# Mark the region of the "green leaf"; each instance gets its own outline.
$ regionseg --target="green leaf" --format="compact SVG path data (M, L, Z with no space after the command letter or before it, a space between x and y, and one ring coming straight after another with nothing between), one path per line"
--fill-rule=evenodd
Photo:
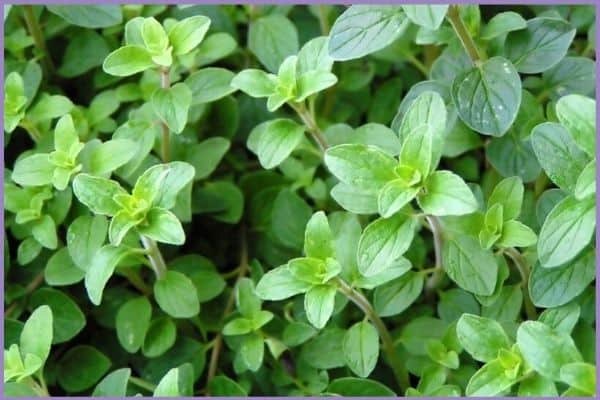
M82 30L79 34L74 36L67 46L64 55L62 59L62 63L58 71L60 75L68 78L72 78L81 75L95 67L102 65L105 58L110 53L110 48L102 35L92 30Z
M56 231L56 225L53 219L48 215L44 215L39 219L35 221L32 227L32 234L35 239L44 247L50 249L56 249L58 241Z
M146 297L136 297L124 303L119 309L116 315L116 331L118 340L121 345L127 352L134 353L138 351L144 342L145 337L149 327L152 310L152 306Z
M579 95L569 95L560 98L556 104L556 114L563 127L564 125L578 146L586 152L590 157L595 157L595 152L596 146L595 142L596 134L596 104L595 100Z
M230 85L234 88L242 91L252 97L258 98L270 96L275 93L277 84L277 76L265 72L257 69L245 69L237 74L231 81Z
M490 295L494 292L497 276L497 271L498 267L496 261L491 253L481 248L478 242L474 239L468 236L456 235L445 240L442 253L443 264L447 274L460 287L465 290L477 295Z
M41 305L34 310L25 323L21 332L19 346L20 353L24 356L28 354L34 355L44 364L49 355L53 339L53 316L51 308L47 305Z
M247 397L248 395L245 389L238 384L238 383L224 375L220 375L215 377L208 382L208 392L213 396L226 396Z
M138 144L132 140L124 139L113 139L104 143L92 149L90 157L90 174L104 176L108 175L113 171L127 163L137 151Z
M50 5L46 8L51 12L59 16L69 23L77 26L81 26L87 28L104 28L116 25L122 22L122 13L121 8L117 5L89 5Z
M538 321L543 322L557 332L561 333L570 334L580 317L580 307L576 302L572 302L559 307L547 309L539 315Z
M185 241L185 233L181 224L176 216L172 212L158 207L154 207L146 214L146 218L143 223L137 226L138 232L143 235L162 243L177 245L182 245Z
M312 210L302 197L288 189L283 189L278 194L274 201L271 215L271 232L277 239L277 241L287 247L300 250L303 247L305 227L312 214Z
M219 163L230 148L230 142L228 139L221 137L211 137L199 143L186 146L184 160L191 164L195 170L194 180L199 180L208 177L217 167Z
M335 251L333 242L333 238L327 217L324 212L320 211L314 214L308 222L305 231L304 252L307 257L312 257L324 260L330 257L335 257Z
M409 134L418 129L423 125L428 125L431 131L432 141L431 170L438 163L442 150L442 136L446 129L447 120L448 114L442 96L437 92L425 87L423 92L417 93L413 99L406 96L392 125L392 129L397 130L401 141L404 142ZM407 107L405 113L401 115L400 110L403 106ZM396 118L399 118L400 125L395 129L396 123Z
M501 57L493 57L478 66L457 76L453 81L451 93L460 118L471 128L483 134L494 136L503 136L515 121L521 102L521 81L519 75L510 61Z
M138 179L131 194L137 198L151 201L153 206L162 208L169 210L174 207L178 196L185 186L189 184L194 178L195 171L193 166L185 162L178 161L174 161L167 164L159 164L149 168Z
M328 369L344 367L345 363L342 346L345 332L343 329L334 327L327 328L320 332L317 336L306 343L302 348L300 356L311 367L319 369Z
M304 307L308 321L317 329L322 329L326 324L333 312L336 292L336 287L329 285L319 285L317 286L313 286L306 292L305 296Z
M236 306L239 312L245 317L252 320L257 313L261 310L261 300L256 296L253 282L248 278L241 278L236 285Z
M401 165L410 167L420 173L421 177L425 177L429 174L433 161L433 135L432 128L429 124L418 126L411 131L404 135L404 139L400 153L399 158Z
M49 160L48 154L35 154L18 159L14 166L13 171L10 178L16 183L23 186L38 186L51 184L55 167Z
M51 120L62 116L70 112L74 106L70 99L64 96L58 95L50 95L46 93L42 93L39 99L28 111L28 118L31 122L36 123Z
M61 286L70 285L79 282L84 278L85 272L77 266L74 263L66 247L63 247L55 252L48 260L44 273L44 279L50 286Z
M463 347L474 359L485 363L494 360L498 355L499 349L510 349L511 344L501 325L493 319L485 318L470 314L463 314L458 321L456 328L457 337Z
M518 392L518 396L547 397L557 397L558 395L554 382L538 374L533 374L533 375L522 380L519 385Z
M234 73L224 68L216 68L212 67L199 70L193 73L185 80L185 84L188 86L192 93L192 105L208 103L218 100L234 92L237 89L232 85L234 77Z
M108 234L110 243L115 246L119 246L126 235L138 222L125 210L121 210L110 221Z
M528 20L526 29L517 30L509 33L506 38L504 51L507 56L514 64L519 72L531 74L543 72L558 63L566 54L575 35L575 31L568 22L557 18L541 17Z
M330 172L334 175L342 182L350 186L365 190L377 190L381 188L388 182L396 178L394 172L397 162L394 158L377 147L372 145L352 144L344 144L329 148L325 154L325 162Z
M92 394L95 397L125 397L126 395L128 382L131 375L131 368L122 368L113 371L105 376L96 386Z
M489 143L486 149L486 156L491 165L504 177L518 176L525 182L532 182L539 176L541 169L536 157L529 139L522 140L509 133L501 138L493 138Z
M502 234L497 243L498 246L507 247L528 247L534 245L537 241L537 236L533 230L526 225L518 221L512 220L504 223Z
M167 89L157 89L152 96L151 102L155 111L158 116L169 128L173 132L177 134L181 133L185 127L188 119L188 112L192 103L192 93L189 87L184 83L178 83Z
M355 324L347 330L344 336L343 349L346 363L351 370L357 375L363 378L369 376L376 366L379 355L379 337L376 329L368 321L362 321Z
M214 62L226 57L233 53L236 50L237 46L236 40L228 33L222 32L217 32L211 34L202 41L195 52L196 57L195 61L198 67L214 63Z
M578 177L585 167L588 162L588 158L584 152L578 147L573 139L568 133L566 129L557 123L548 122L536 126L532 132L532 145L540 164L549 178L559 187L568 192L573 191Z
M121 261L131 253L130 249L125 247L116 247L111 245L107 245L102 247L96 252L88 269L87 270L84 282L90 300L95 306L101 303L103 291L106 284Z
M155 65L149 52L145 48L132 45L127 45L112 52L107 56L102 65L104 72L111 75L123 77L133 75L155 66Z
M527 26L527 22L521 15L516 12L510 11L499 13L493 16L482 29L481 36L482 40L490 40L503 35L509 32L525 29Z
M412 22L429 30L436 30L439 28L443 21L449 6L447 5L403 5L402 7L407 16Z
M42 250L42 246L32 237L31 237L22 241L19 245L17 252L17 260L20 265L27 265L37 257Z
M250 150L257 154L261 165L266 169L271 169L277 166L287 159L304 137L304 127L289 119L274 119L259 125L252 130L248 138L248 146Z
M596 392L596 369L594 365L580 362L563 365L560 370L560 380L567 383L572 387L593 396Z
M356 187L342 183L337 183L332 189L330 193L332 198L343 208L348 211L357 214L373 214L378 212L378 198L376 190L362 190ZM386 199L384 199L382 205L383 210L384 212L387 205ZM389 209L386 214L390 213ZM390 209L393 207L389 205Z
M242 359L249 370L255 372L259 369L262 364L264 355L264 343L263 338L260 334L256 333L252 333L244 337L241 344L240 353Z
M73 393L81 392L91 387L98 382L109 369L111 364L109 358L92 346L84 345L79 345L69 349L60 360L58 363L58 369L57 373L59 385L68 392Z
M554 207L547 217L540 231L537 249L540 262L543 267L548 268L558 267L575 258L590 241L595 229L595 202L593 198L587 198L580 201L571 196L567 196Z
M543 307L556 307L567 303L583 292L586 287L594 280L595 273L594 250L583 251L576 259L561 266L549 269L536 264L531 274L529 281L529 292L533 302L536 306Z
M400 277L375 288L373 304L376 311L379 316L384 317L393 316L401 313L409 307L421 294L424 282L423 275L415 272L410 271L405 273Z
M198 314L200 309L199 303L194 285L189 278L180 272L172 271L167 271L166 275L161 279L157 280L154 285L154 291L155 299L162 310L168 314L175 318L190 318Z
M223 328L223 335L227 336L236 335L243 335L252 332L252 321L246 318L237 318L228 322Z
M197 290L198 299L201 303L209 301L216 297L224 290L226 283L216 269L215 265L208 258L193 254L180 257L174 260L169 263L169 269L175 270L183 273L191 279Z
M248 31L248 48L269 71L276 72L283 60L289 56L297 53L299 48L298 39L298 33L294 24L283 15L274 14L259 18L250 23Z
M334 60L341 61L359 58L382 49L390 44L400 36L406 28L408 22L400 6L380 5L353 5L343 12L336 20L331 29L328 50L330 55Z
M543 376L556 381L560 379L560 370L563 365L573 362L581 361L581 356L570 336L567 334L557 332L541 322L535 321L526 321L519 326L517 333L516 342L521 353L526 362L537 372Z
M61 291L50 288L42 288L35 291L31 296L29 300L29 308L36 308L42 305L48 305L52 312L52 343L55 344L66 342L73 338L83 329L86 324L86 319L83 313L77 304L67 295Z
M596 160L594 159L588 163L581 173L577 179L576 184L574 188L574 195L576 199L581 200L596 193L596 184L595 180L596 174Z
M338 80L335 75L327 71L313 70L314 71L309 71L298 78L297 83L297 93L294 100L297 102L303 101L310 96L314 94L322 91L336 84Z
M116 195L126 195L125 190L116 182L111 180L83 173L77 175L73 181L73 191L78 200L89 208L92 212L96 214L112 216L119 212L120 206L112 199Z
M406 182L402 179L395 179L384 185L377 197L377 206L379 214L384 218L388 218L397 212L416 197L421 188L417 186L415 187L407 187ZM332 193L332 197L336 198ZM354 210L348 210L352 212Z
M66 241L69 254L75 264L84 271L88 269L96 253L105 241L108 226L106 218L100 215L94 216L83 215L79 217L72 222L67 231Z
M523 201L524 186L522 180L518 177L511 177L501 180L495 187L488 200L488 208L491 208L494 204L498 204L502 205L504 221L515 219L520 215Z
M293 321L286 325L283 331L282 338L283 343L287 346L292 347L298 346L304 343L316 335L317 331L311 325L301 322Z
M310 71L323 71L330 72L334 62L328 53L329 36L318 36L306 42L297 54L297 76L301 77L306 73Z
M172 348L176 341L177 335L177 327L171 318L165 316L154 319L150 324L144 338L142 349L142 353L149 358L159 357Z
M327 388L327 392L336 394L342 396L358 396L377 397L384 396L395 397L396 395L392 390L379 382L374 380L348 377L339 378L331 382Z
M517 380L516 378L512 378L507 375L503 366L500 360L494 359L486 364L471 377L466 388L465 394L468 396L494 396L499 395L511 387Z
M401 214L397 214L387 219L380 218L369 224L364 230L361 236L358 244L357 255L358 268L361 273L366 276L372 276L388 268L401 256L406 252L411 244L417 224L415 219Z
M173 46L173 51L175 55L182 55L190 52L200 44L209 28L211 23L210 19L204 16L194 16L192 17L186 18L176 23L170 30L168 35L169 39L169 43Z
M576 93L589 96L593 93L595 86L595 65L593 61L586 57L580 57L566 56L560 62L550 69L545 71L542 76L544 81L554 97L559 97L567 94Z
M449 171L436 171L427 178L424 187L424 193L417 196L417 202L424 212L430 214L438 216L455 215L462 215L469 214L477 210L478 205L472 191L460 177Z
M282 265L266 273L259 281L256 288L256 293L261 299L274 301L286 299L300 293L304 293L311 288L310 284L296 279L291 273L286 265Z

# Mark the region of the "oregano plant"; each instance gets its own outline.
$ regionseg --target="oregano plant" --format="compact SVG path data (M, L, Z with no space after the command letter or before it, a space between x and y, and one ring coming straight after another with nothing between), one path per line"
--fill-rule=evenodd
M61 396L126 397L270 396L547 397L596 395L595 265L596 193L595 7L591 4L564 5L390 4L377 5L285 4L155 5L11 5L4 12L4 396Z

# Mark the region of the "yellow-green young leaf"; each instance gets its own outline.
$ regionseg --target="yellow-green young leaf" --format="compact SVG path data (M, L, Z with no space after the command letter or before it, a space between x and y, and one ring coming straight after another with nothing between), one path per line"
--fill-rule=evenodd
M184 19L176 23L170 30L168 36L170 44L173 46L174 54L181 55L188 53L198 46L202 41L210 26L211 20L204 16L192 16Z
M520 215L522 206L524 189L523 181L517 176L504 179L497 184L491 194L488 200L488 208L491 208L495 204L502 204L503 216L504 221L515 219Z
M344 336L343 346L343 350L346 363L351 370L357 375L363 378L369 376L375 367L379 356L379 336L376 330L371 323L364 320L355 324L347 330Z
M323 71L330 72L334 62L328 53L328 48L329 36L318 36L306 42L298 53L297 70L297 74L300 78L306 73L310 71Z
M191 318L199 313L200 307L195 288L190 279L182 273L174 271L167 271L166 275L161 279L157 280L154 285L154 291L155 299L162 310L168 314L175 318Z
M70 99L61 95L50 95L46 93L42 93L39 100L28 110L28 118L31 122L36 123L46 121L63 116L64 115L72 110L74 106Z
M438 216L455 215L463 215L473 213L478 209L478 205L473 193L461 177L449 171L436 171L429 176L425 182L423 192L417 196L418 204L425 213Z
M229 336L234 335L241 335L246 334L252 331L253 326L252 325L252 321L248 319L244 318L237 318L230 321L224 326L223 331L223 335Z
M437 30L441 25L448 9L448 5L404 5L401 7L405 10L406 15L412 22L429 30Z
M304 307L308 321L317 329L322 329L326 324L333 312L336 292L335 286L327 285L318 285L310 288L305 295Z
M73 181L73 191L78 200L89 208L94 214L113 216L120 210L120 206L112 199L116 195L126 195L125 190L115 181L87 174L78 174Z
M177 338L177 327L171 318L167 316L163 316L153 320L147 330L142 348L142 353L147 357L152 358L161 356L173 346Z
M256 288L256 293L261 299L274 301L281 300L291 297L297 294L306 292L312 286L309 283L298 280L294 276L289 270L287 265L282 265L266 273L259 281Z
M416 197L421 187L408 187L403 179L395 179L384 185L377 197L377 205L379 214L384 218L388 218L394 214Z
M79 138L74 126L72 118L70 114L66 114L57 121L54 132L54 144L55 150L61 151L68 154L73 146L79 143Z
M585 151L591 157L595 157L596 141L596 100L579 95L569 95L560 98L556 104L556 115L563 126L565 126L579 147Z
M22 77L16 72L11 72L6 76L4 85L5 89L4 126L4 130L9 133L13 131L17 127L24 115L24 109L27 102L27 98L24 91L24 83Z
M143 235L162 243L177 245L182 245L185 241L185 233L179 219L170 211L158 207L154 207L148 212L144 221L139 225L137 227L138 232Z
M595 180L596 174L596 160L594 159L588 163L588 164L583 170L577 179L577 181L574 190L574 194L576 199L581 200L596 193L596 184Z
M154 66L155 65L149 52L143 47L132 45L126 45L128 46L121 47L109 54L103 62L103 70L108 74L116 76L129 76L143 71Z
M126 397L127 386L131 373L131 368L122 368L111 372L107 375L98 383L91 396L102 397Z
M17 160L10 178L16 183L23 186L40 186L50 184L52 183L55 166L50 162L48 154L36 154L24 157Z
M250 96L257 98L270 96L275 93L277 82L277 76L273 74L270 74L258 69L247 69L238 73L231 81L231 86L236 89L238 89Z
M158 55L164 52L167 48L169 44L169 39L162 25L153 17L145 18L141 26L141 35L145 46L152 55Z
M384 48L390 44L404 32L408 24L405 15L400 6L385 5L353 5L344 11L336 20L331 29L328 50L331 57L335 60L341 61L359 58Z
M119 309L116 315L116 327L117 337L122 347L129 353L134 353L138 351L140 347L144 344L144 340L150 324L150 320L152 312L152 308L150 303L146 297L142 296L131 299L124 303Z
M262 364L264 355L264 343L263 338L260 333L250 333L242 339L240 354L242 359L249 370L255 372L259 369Z
M587 363L579 362L563 365L560 370L560 380L568 384L572 387L586 393L592 397L596 392L596 370L595 366Z
M179 194L194 178L195 171L193 166L185 162L178 161L174 161L167 164L159 164L152 167L145 171L137 180L132 193L137 199L143 199L156 207L164 208L168 210L174 207Z
M401 214L397 214L387 219L380 218L369 224L364 230L359 240L357 252L358 269L364 276L372 276L384 270L390 266L401 256L406 252L411 245L417 223L416 219Z
M569 335L564 333L559 333L541 322L535 321L525 321L519 327L517 331L516 342L520 352L525 361L537 372L541 375L552 380L556 381L560 380L560 370L562 366L569 363L582 361L581 356L575 344Z
M537 249L540 262L543 268L551 268L560 266L575 258L589 243L593 235L596 223L595 216L595 201L592 196L580 201L569 195L558 203L548 215L540 231Z
M109 227L108 234L110 243L115 246L119 246L126 235L137 223L136 219L135 219L125 210L121 210L114 215L110 222Z
M497 357L499 349L510 349L511 344L501 325L495 320L470 314L463 314L458 321L456 328L457 337L461 345L474 359L485 363L491 361Z
M126 247L117 247L110 245L106 245L99 249L94 256L92 262L87 271L84 282L90 300L95 306L101 303L103 291L106 284L112 275L115 269L124 258L131 254L131 250Z
M305 232L304 252L307 257L313 257L324 260L329 257L335 257L335 251L333 242L333 238L327 217L324 212L320 211L315 213L308 222Z
M181 133L185 127L188 119L188 112L190 108L192 100L192 92L185 83L178 83L170 88L164 89L157 89L152 96L151 102L156 113L159 117L168 127L171 131L177 134Z
M521 80L513 64L507 59L500 57L493 57L480 65L457 76L453 81L451 94L460 117L469 127L483 134L495 136L503 136L512 125L517 115L521 102Z
M322 91L332 86L337 83L337 77L333 74L327 71L313 70L306 73L300 76L297 81L297 93L294 101L300 102L303 101L308 97L314 94Z
M519 379L508 377L500 360L494 359L486 364L475 373L469 380L465 393L468 396L495 396L500 394L511 387Z
M43 364L49 355L53 339L53 317L51 309L48 305L41 305L33 311L25 323L21 332L19 346L20 353L24 356L31 354L39 358Z
M365 190L378 190L383 187L386 183L396 178L394 170L397 165L397 161L390 155L375 146L359 144L342 144L328 149L325 154L325 162L330 172L334 175L342 182L350 186Z
M421 294L424 282L424 278L422 274L409 271L405 273L401 276L395 279L375 288L373 304L376 311L379 316L384 317L391 316L399 314L409 307ZM388 268L380 273L381 274L393 268Z
M293 151L298 145L304 136L304 127L289 119L274 119L261 124L254 128L248 138L248 145L249 149L256 153L262 166L267 169L271 169L282 163Z
M496 244L502 247L528 247L534 245L537 241L537 236L533 230L526 225L516 220L511 220L504 223L501 236Z

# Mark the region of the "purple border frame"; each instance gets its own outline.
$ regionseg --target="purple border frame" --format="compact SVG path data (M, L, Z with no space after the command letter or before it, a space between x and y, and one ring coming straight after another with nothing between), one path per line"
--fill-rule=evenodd
M166 0L162 1L150 0L103 0L101 4L166 4L170 5L185 4L203 4L207 5L230 4L290 4L297 5L320 4L446 4L513 5L596 5L595 23L597 28L600 23L600 3L596 0L530 0L526 1L510 0L457 0L453 1L433 0L359 0L355 2L339 0L235 0L222 0L204 1L192 0L188 1ZM600 253L596 251L596 278L595 282L596 294L595 298L596 326L596 381L600 382L600 371L598 367L600 363L600 338L598 334L600 327L600 300L597 295L600 291L600 282L597 278L600 270ZM0 0L4 14L4 5L19 5L30 4L34 5L59 4L98 4L98 1L84 0L52 0L8 1ZM596 48L596 101L600 96L600 64L598 60L599 52ZM2 283L4 284L4 236L1 237L0 243L2 275ZM599 228L600 222L600 217L596 211L596 250L600 246ZM0 290L0 316L4 322L4 286ZM3 185L0 189L0 204L4 210L4 194ZM0 31L0 43L4 49L4 23ZM251 396L251 398L271 399L275 400L283 397L267 396ZM0 383L0 398L4 398L4 384L2 379ZM0 57L0 66L4 75L4 52ZM600 185L600 170L596 170L596 186ZM89 399L93 397L70 396L64 398L75 399ZM4 211L0 215L0 223L4 231ZM600 114L596 112L596 126L600 126ZM0 333L0 342L4 345L4 328ZM600 43L600 31L596 30L596 43ZM0 92L4 93L4 78L0 82ZM0 146L4 149L4 133L0 137ZM286 397L292 399L315 398L322 397ZM596 160L600 154L600 148L596 145ZM0 164L4 172L4 152ZM4 101L0 105L0 111L4 114ZM230 399L233 397L210 397L216 399ZM490 398L514 398L516 397L496 396ZM600 397L600 388L597 388L597 397ZM452 399L449 397L435 397L441 399ZM139 398L150 399L154 397L137 397ZM596 203L600 194L596 193ZM596 131L596 139L600 137ZM2 174L2 184L5 178ZM354 397L358 399L369 397ZM3 119L0 123L3 128ZM2 368L5 361L2 359Z

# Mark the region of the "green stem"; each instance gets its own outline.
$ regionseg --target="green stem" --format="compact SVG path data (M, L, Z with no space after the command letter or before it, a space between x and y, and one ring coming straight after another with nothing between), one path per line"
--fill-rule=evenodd
M42 139L42 134L36 126L28 120L23 118L19 124L19 126L27 131L34 142L37 143Z
M318 144L322 151L324 151L329 147L322 133L316 122L314 115L308 110L303 102L301 103L295 103L297 104L290 103L290 105L296 112L303 122L306 127L313 137Z
M122 271L123 276L125 276L132 286L142 293L146 296L151 296L153 292L153 289L147 285L137 271L131 268L127 268Z
M522 287L525 309L527 316L530 320L537 320L537 312L535 307L529 295L528 286L528 281L530 273L530 270L528 265L522 254L515 249L511 247L505 249L505 253L511 258L514 264L517 268L521 276L522 280Z
M449 21L462 44L473 63L476 65L483 59L479 52L475 43L461 17L460 18L459 5L451 5L448 10L447 14L447 18Z
M167 270L166 264L158 247L155 241L143 235L140 235L140 238L143 245L148 252L147 256L154 271L158 280L163 279L166 274Z
M48 390L41 386L30 376L30 377L25 378L23 382L29 384L29 385L33 390L35 392L40 396L43 397L49 397L49 395Z
M43 34L38 22L34 14L32 5L24 5L23 8L25 21L28 30L32 37L34 41L35 47L44 55L43 60L47 72L53 73L55 69L54 65L51 58L46 46Z
M156 385L152 383L137 377L130 376L129 378L129 382L152 393L156 389Z
M429 73L428 68L417 58L413 55L407 52L402 52L403 57L408 61L416 68L426 77L428 77Z
M325 9L325 5L318 5L318 17L320 28L322 35L326 36L329 35L330 28L329 23L327 17L327 10Z
M357 291L340 278L336 278L336 282L338 286L338 290L361 309L369 320L373 323L378 332L382 342L382 348L386 355L400 389L405 392L410 385L408 372L398 357L391 335L384 323L379 317L368 300L359 292Z
M161 153L161 157L164 163L169 162L170 156L170 134L168 126L165 122L161 121L162 135ZM169 89L170 85L169 69L161 69L160 73L161 83L161 89Z
M428 214L425 218L426 218L434 240L435 263L433 275L427 280L425 289L427 297L431 297L435 292L441 281L444 273L442 262L442 232L440 223L438 218Z

